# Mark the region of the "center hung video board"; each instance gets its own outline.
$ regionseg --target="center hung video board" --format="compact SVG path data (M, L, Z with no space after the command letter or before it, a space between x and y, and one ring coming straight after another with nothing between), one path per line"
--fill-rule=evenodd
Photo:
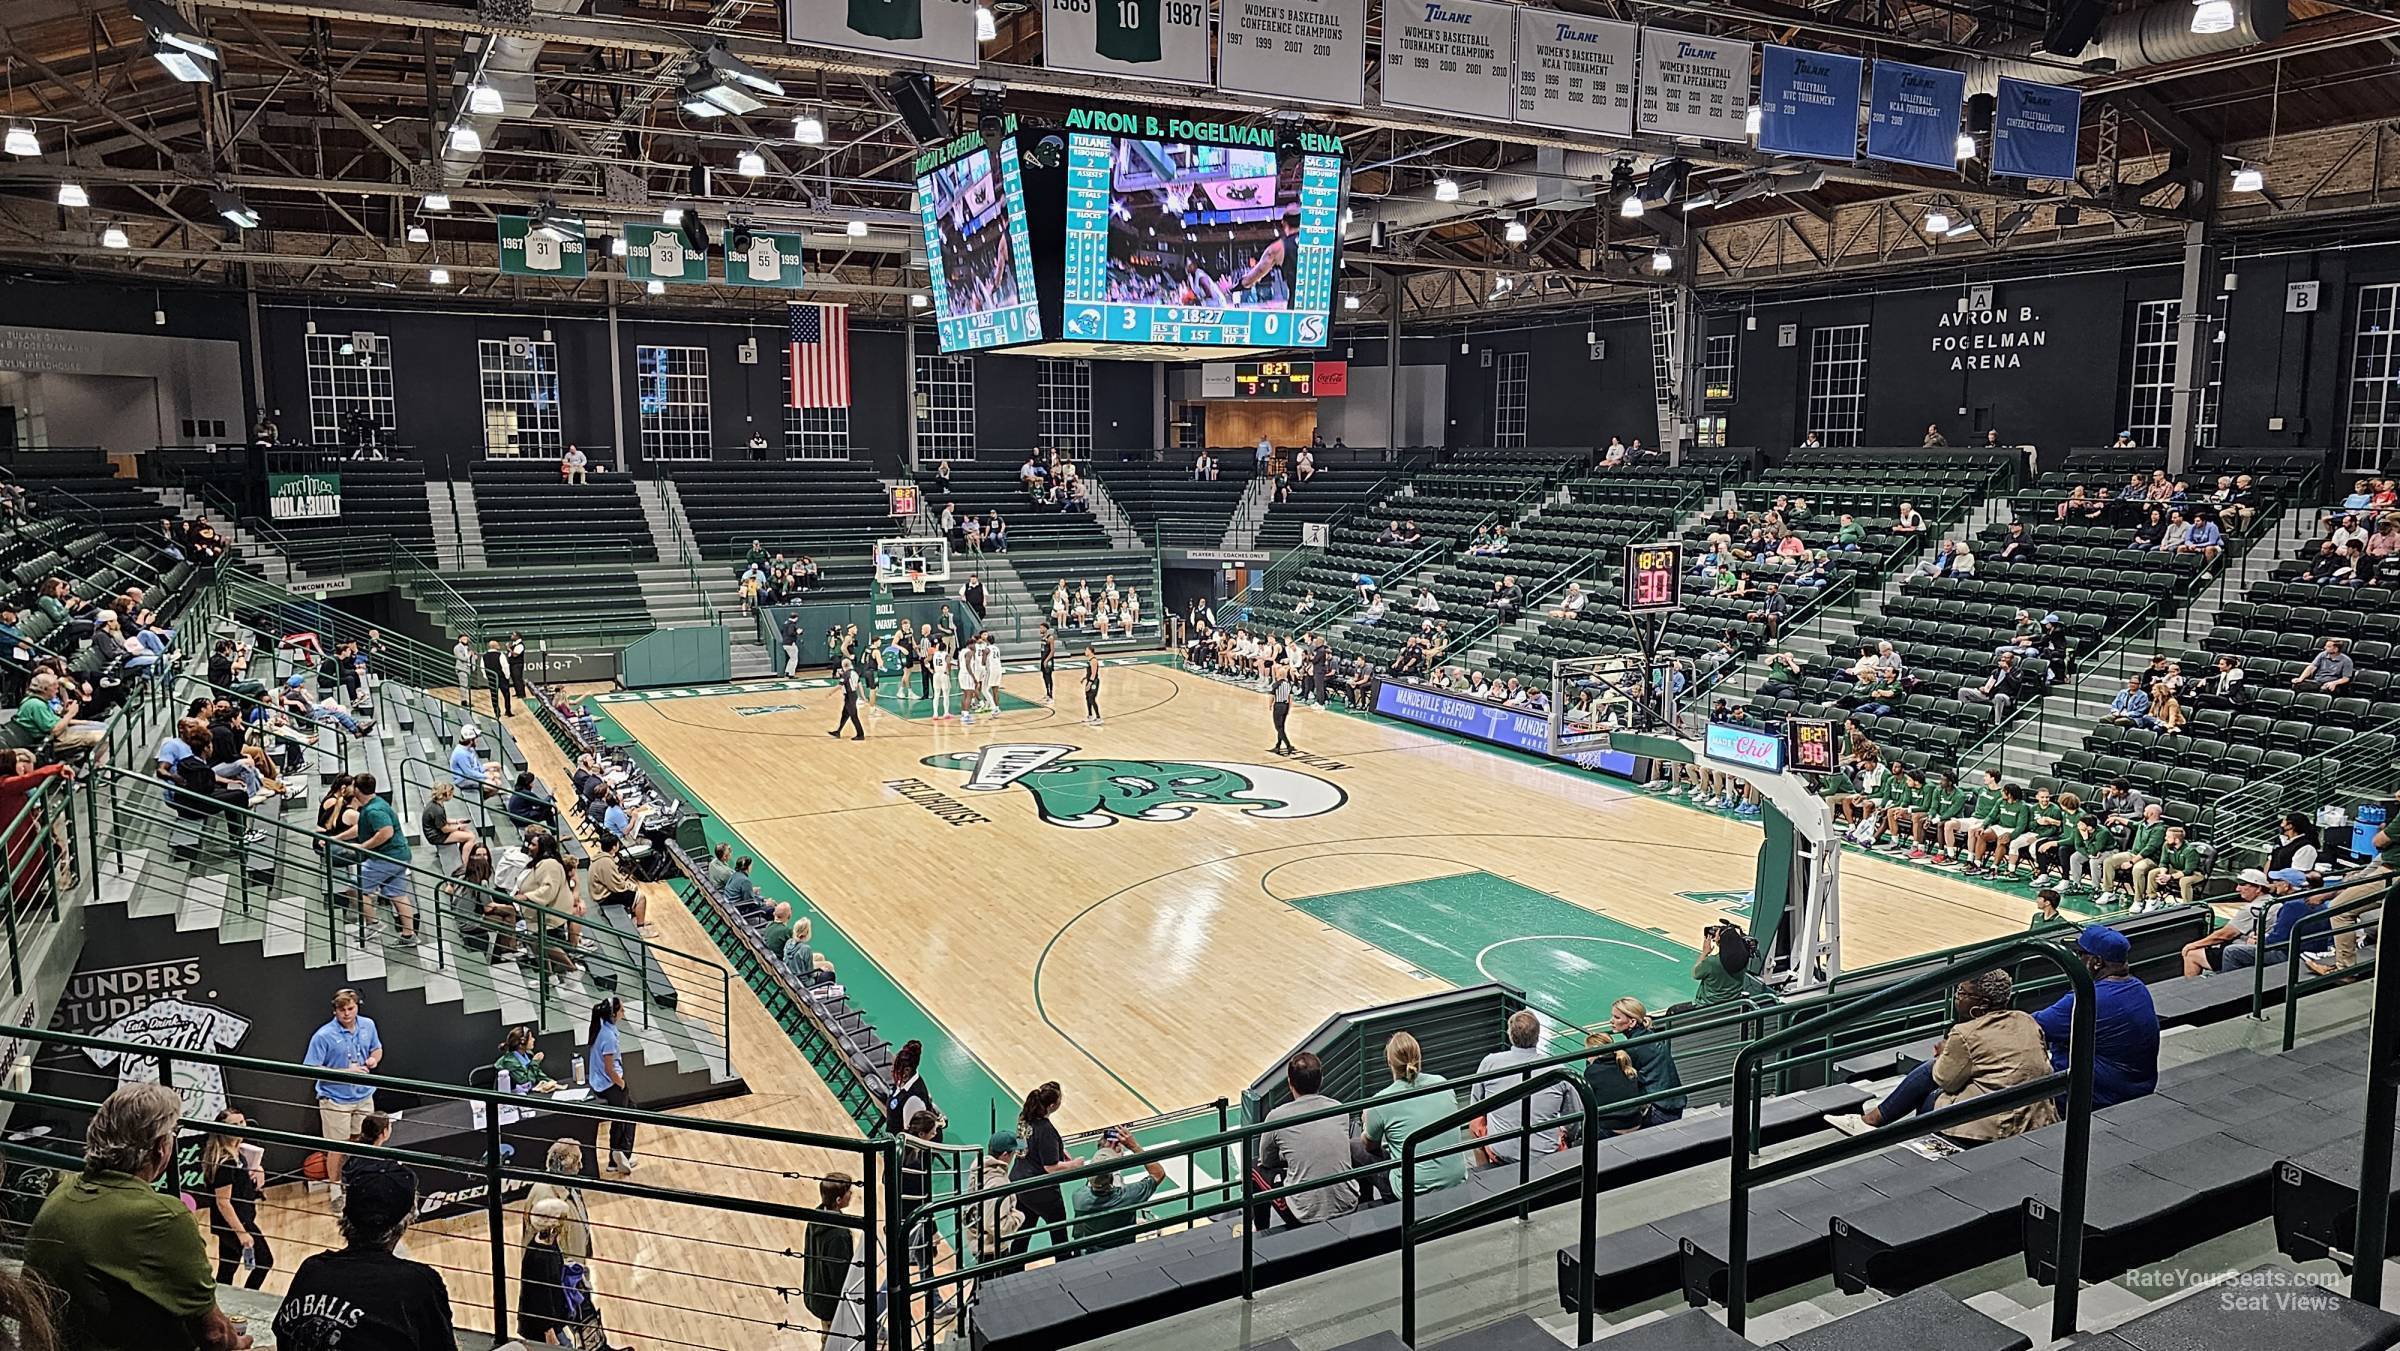
M1039 340L1042 332L1017 146L1014 137L1000 137L996 152L977 134L968 134L918 158L917 199L922 222L940 352L947 353Z
M1071 340L1246 348L1323 347L1328 339L1339 238L1343 159L1325 149L1224 144L1074 131L1068 137L1061 336Z

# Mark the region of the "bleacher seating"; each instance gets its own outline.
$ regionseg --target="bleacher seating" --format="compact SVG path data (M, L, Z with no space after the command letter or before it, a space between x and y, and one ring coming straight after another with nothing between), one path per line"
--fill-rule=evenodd
M986 517L996 509L1006 523L1011 553L1056 549L1096 549L1109 547L1109 538L1088 509L1058 508L1032 503L1023 488L1019 470L1023 458L994 450L989 459L950 462L951 476L948 494L939 491L937 471L930 467L920 468L915 480L923 489L926 509L938 515L945 505L953 506L960 516Z
M273 523L282 539L284 551L303 569L315 565L337 570L346 551L353 552L366 540L382 536L429 558L433 551L433 534L422 463L411 460L382 461L344 461L327 469L340 475L342 506L340 517L322 521L289 520ZM557 479L555 468L550 468L549 479Z
M1389 466L1360 464L1331 467L1322 466L1306 484L1294 483L1289 500L1271 502L1258 534L1259 547L1273 549L1296 548L1302 543L1302 524L1329 522L1338 516L1363 508L1376 488L1384 482Z
M593 559L616 563L658 561L657 548L633 480L621 474L593 473L586 484L567 484L553 461L486 460L476 463L471 476L486 556L495 567L516 564L563 564Z
M905 531L891 516L887 491L870 466L848 462L779 461L723 462L694 461L673 463L670 470L694 541L705 558L740 561L755 540L773 551L812 556L831 573L839 562L853 564L862 578L870 574L873 540Z
M618 645L654 627L640 584L631 570L603 559L586 566L483 571L463 570L443 578L474 610L486 635L520 632L530 639L604 641Z
M1215 480L1193 479L1194 453L1177 451L1162 459L1117 462L1087 466L1086 472L1096 477L1141 538L1181 546L1212 547L1219 543L1253 474L1255 465L1252 455L1241 450L1210 451L1219 467Z

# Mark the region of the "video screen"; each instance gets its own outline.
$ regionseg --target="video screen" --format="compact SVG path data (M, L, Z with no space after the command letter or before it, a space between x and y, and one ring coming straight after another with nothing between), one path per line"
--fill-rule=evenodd
M1041 338L1041 330L1026 229L1022 187L1014 140L1003 140L997 161L991 150L978 148L918 178L918 200L924 229L940 350L944 352L982 348Z
M1063 336L1073 339L1255 347L1322 346L1327 341L1342 168L1338 156L1075 133L1070 139Z

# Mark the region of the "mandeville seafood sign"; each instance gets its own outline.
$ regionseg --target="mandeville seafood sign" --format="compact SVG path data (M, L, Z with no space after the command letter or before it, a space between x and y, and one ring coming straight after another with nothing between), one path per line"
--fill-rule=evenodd
M299 474L270 474L268 486L269 517L275 521L301 520L306 521L335 519L341 516L341 486L339 473L303 473Z
M1941 314L1936 323L1931 349L1938 355L1947 355L1951 371L2021 369L2026 354L2046 348L2049 335L2046 322L2033 306L1996 306L1986 309L1959 309Z

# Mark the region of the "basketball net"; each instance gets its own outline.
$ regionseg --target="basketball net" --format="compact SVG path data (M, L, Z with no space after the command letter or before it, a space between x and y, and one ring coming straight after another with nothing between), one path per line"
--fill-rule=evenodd
M926 586L926 578L923 572L910 572L907 578L912 593L922 595Z

